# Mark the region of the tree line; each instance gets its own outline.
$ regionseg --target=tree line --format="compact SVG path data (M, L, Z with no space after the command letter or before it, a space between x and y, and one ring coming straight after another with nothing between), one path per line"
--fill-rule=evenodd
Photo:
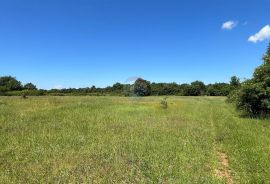
M47 90L41 89L37 89L36 85L32 83L28 83L24 85L14 77L10 76L4 76L0 78L0 95L5 96L15 96L26 95L30 96L51 95L57 96L72 95L81 95L102 96L106 95L117 96L157 96L168 96L172 95L177 96L205 96L203 95L212 96L226 96L230 94L230 92L240 87L241 85L240 80L235 76L232 77L230 83L223 83L205 84L201 81L196 81L189 83L180 84L174 83L152 83L146 80L139 78L136 80L134 84L122 84L118 82L110 86L103 88L99 88L94 86L83 88L75 88L53 89Z
M115 83L114 85L103 88L96 88L95 86L84 88L54 89L48 90L38 89L33 83L28 83L24 85L14 77L10 76L6 76L0 77L0 95L10 96L15 95L27 96L50 95L58 96L71 95L86 95L99 96L103 95L120 96L167 96L171 95L180 96L201 96L205 95L210 96L228 96L228 101L235 105L237 109L245 114L254 116L265 116L270 114L270 43L263 57L263 64L257 68L255 70L251 79L240 82L239 78L235 76L231 77L230 83L225 83L205 84L201 81L194 81L189 84L165 83L152 83L141 78L137 79L134 84L127 84Z

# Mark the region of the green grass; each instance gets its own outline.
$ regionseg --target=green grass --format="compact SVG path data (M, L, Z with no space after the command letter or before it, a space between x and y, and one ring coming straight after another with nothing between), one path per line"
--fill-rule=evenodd
M169 97L168 102L168 109L161 108L160 103L163 97L151 97L138 99L117 97L31 97L25 100L18 97L0 97L0 183L226 183L228 179L216 176L215 171L223 168L218 152L223 152L228 156L230 173L234 183L270 183L270 120L263 120L243 118L238 115L230 105L225 103L225 98L219 97Z

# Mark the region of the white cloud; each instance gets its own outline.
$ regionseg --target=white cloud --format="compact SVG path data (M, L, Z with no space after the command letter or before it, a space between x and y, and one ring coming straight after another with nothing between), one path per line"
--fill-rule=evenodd
M238 24L238 22L236 21L226 21L228 22L224 22L222 25L222 29L227 30L231 30L237 26Z
M248 41L255 43L257 42L261 42L265 40L270 39L270 25L267 25L264 27L257 33L256 34L249 37Z

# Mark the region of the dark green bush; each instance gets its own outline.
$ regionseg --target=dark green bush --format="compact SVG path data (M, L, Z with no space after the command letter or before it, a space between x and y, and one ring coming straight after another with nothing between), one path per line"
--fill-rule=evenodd
M263 57L264 63L256 69L251 80L244 82L240 88L229 96L229 101L230 101L234 102L237 108L238 109L250 115L256 115L260 116L262 115L266 115L270 113L270 43L268 49L268 50L265 56Z

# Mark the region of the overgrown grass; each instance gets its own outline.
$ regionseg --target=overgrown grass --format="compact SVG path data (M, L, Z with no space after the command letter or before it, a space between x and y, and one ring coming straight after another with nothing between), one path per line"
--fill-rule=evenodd
M0 97L0 183L137 183L223 183L227 182L226 178L220 177L215 174L215 170L222 167L217 152L221 151L227 154L232 177L235 183L266 183L270 181L270 121L244 118L239 117L231 106L225 103L225 98L217 97L169 97L168 102L168 109L163 109L160 104L162 97L151 97L136 99L121 97L31 97L24 99L17 97Z

